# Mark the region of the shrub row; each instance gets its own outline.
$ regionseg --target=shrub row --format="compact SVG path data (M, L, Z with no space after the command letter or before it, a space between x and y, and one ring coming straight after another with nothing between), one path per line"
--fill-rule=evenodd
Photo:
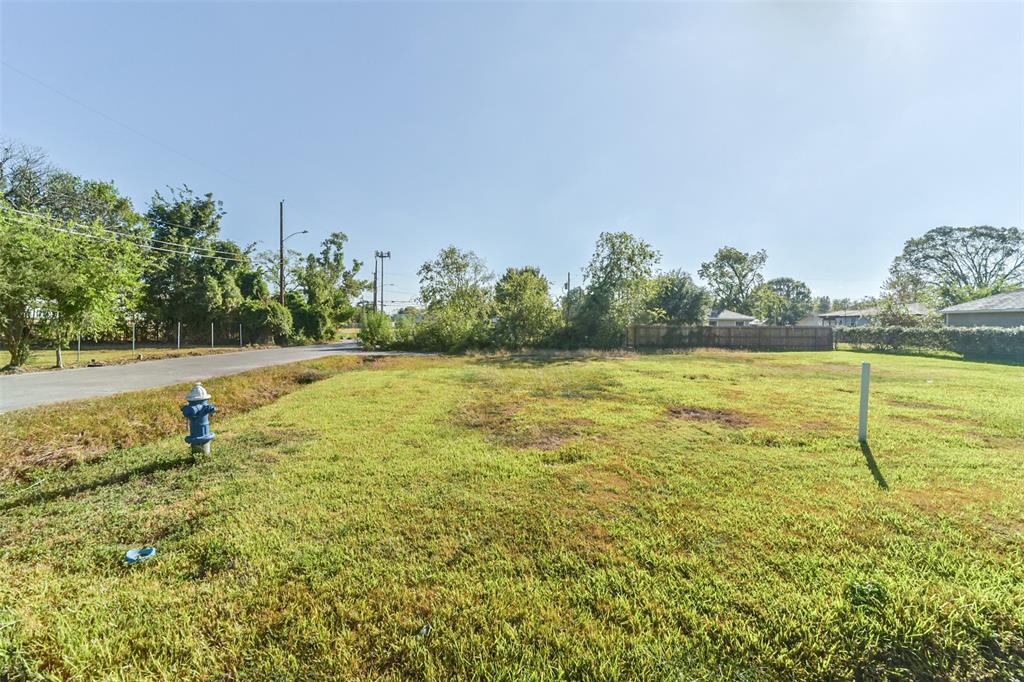
M1024 327L1013 328L993 327L921 327L865 326L861 327L840 327L835 330L835 340L839 343L850 343L857 347L869 347L875 350L896 351L911 349L951 351L973 359L988 359L1024 363Z

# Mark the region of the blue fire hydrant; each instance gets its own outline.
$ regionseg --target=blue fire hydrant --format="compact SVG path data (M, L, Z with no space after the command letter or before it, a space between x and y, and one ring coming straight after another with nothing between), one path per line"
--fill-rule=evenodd
M210 443L216 436L210 429L209 415L216 413L216 407L209 403L211 396L201 383L197 382L186 397L188 405L181 407L181 411L190 423L190 435L185 437L185 441L191 444L192 453L210 454Z

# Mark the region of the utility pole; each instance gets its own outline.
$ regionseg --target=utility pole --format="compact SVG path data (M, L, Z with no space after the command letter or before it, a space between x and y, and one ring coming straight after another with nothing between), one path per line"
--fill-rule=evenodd
M284 221L283 200L281 200L279 206L280 249L279 270L279 280L280 302L283 306L285 303L285 267L284 260L285 256L284 247Z
M565 295L563 299L563 315L568 315L569 311L569 306L570 300L569 295L571 291L571 271L567 273L567 278L565 286Z
M377 250L375 253L375 274L377 268L376 263L376 259L380 259L380 312L384 313L385 296L384 281L384 259L392 257L390 251L386 251Z
M378 258L377 253L380 253L375 251L374 281L373 300L373 309L376 313L378 306L378 281L377 266Z

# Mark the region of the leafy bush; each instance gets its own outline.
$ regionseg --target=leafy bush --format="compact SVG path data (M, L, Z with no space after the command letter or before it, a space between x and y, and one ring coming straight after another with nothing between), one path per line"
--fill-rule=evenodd
M875 350L890 351L899 351L908 349L953 351L969 358L1001 360L1024 363L1024 327L1014 328L990 327L912 327L887 326L866 326L862 327L840 327L835 330L836 342L852 343L856 347L869 347Z
M243 332L250 342L265 343L272 341L283 342L292 333L292 317L290 311L277 301L266 302L257 300L244 300L239 307L240 320L243 326Z
M424 320L408 329L404 328L401 336L402 348L438 352L459 353L471 349L479 349L491 346L489 325L479 318L468 316L454 306L446 306L430 311Z
M359 339L365 348L374 350L388 347L392 343L394 336L394 329L390 316L375 310L365 313L363 326L358 335Z

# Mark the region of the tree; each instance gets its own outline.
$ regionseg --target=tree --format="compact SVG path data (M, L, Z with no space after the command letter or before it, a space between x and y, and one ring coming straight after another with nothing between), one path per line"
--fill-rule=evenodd
M593 255L583 275L587 283L584 298L572 315L577 341L599 347L611 347L619 345L623 340L626 328L644 311L653 291L653 271L662 256L651 245L626 232L604 232L599 235Z
M426 262L418 271L420 286L420 299L428 311L436 308L453 306L468 311L478 311L488 304L490 296L489 284L495 276L487 269L485 261L472 251L462 251L453 246L449 246L441 251L434 260Z
M426 309L425 318L416 328L413 342L416 346L432 350L457 352L468 348L486 346L490 340L489 328L493 311L493 292L489 284L493 277L483 260L471 251L462 251L451 245L440 252L436 258L424 264L418 271L420 282L420 298Z
M359 332L358 337L364 348L374 350L388 347L394 337L394 328L391 318L387 315L378 311L370 311L366 314L363 326Z
M714 300L714 306L719 309L726 309L748 314L752 311L751 296L756 288L764 282L761 272L767 259L767 254L763 249L750 254L731 247L722 247L715 255L711 261L702 263L698 273L701 278L708 283Z
M290 310L277 301L261 301L246 299L239 306L239 317L244 330L244 336L256 343L282 342L292 333L292 319Z
M654 294L648 306L660 312L658 317L677 324L700 324L706 321L712 298L706 290L695 283L689 274L680 270L673 270L656 278L654 285Z
M751 297L751 313L770 325L792 325L812 310L811 291L805 283L791 278L775 278L757 287Z
M151 317L162 322L168 330L174 323L182 322L187 330L207 329L210 322L231 320L232 325L243 297L238 282L242 274L252 271L249 254L232 241L219 239L220 222L224 215L221 202L215 200L212 194L197 195L187 186L171 189L168 196L156 192L146 215L154 236L165 250L153 252L153 261L144 274L145 296L144 306Z
M0 192L7 207L31 213L46 215L60 221L96 225L134 236L142 235L145 231L144 220L134 209L129 198L120 195L113 183L93 180L86 180L52 165L41 150L28 147L4 138L0 143Z
M813 299L812 303L813 311L816 313L828 313L832 308L832 302L829 296L818 296Z
M303 264L297 268L295 278L302 292L302 297L289 296L288 301L296 323L296 331L316 340L326 340L333 337L337 326L351 319L356 311L350 300L367 287L367 283L356 277L363 263L354 259L349 267L345 266L344 247L348 237L343 233L335 232L322 242L320 254L308 254Z
M933 286L944 304L953 304L1019 288L1024 284L1024 234L1017 228L1000 228L988 226L962 227L943 226L930 230L921 237L908 240L890 268L890 275L914 282L921 287Z
M117 239L97 225L64 224L63 231L48 229L54 224L44 218L14 220L6 209L0 221L0 332L10 354L12 367L21 365L28 359L30 339L43 335L55 343L57 366L63 366L61 349L76 332L102 333L111 329L137 286L143 261L138 244L128 239Z
M497 345L513 349L541 345L547 341L558 323L559 315L550 296L550 283L535 266L519 268L509 268L496 285L494 295L497 318L494 334Z
M4 137L0 142L0 191L5 205L11 208L32 212L37 212L44 207L47 180L55 171L46 156L41 150L29 147Z

